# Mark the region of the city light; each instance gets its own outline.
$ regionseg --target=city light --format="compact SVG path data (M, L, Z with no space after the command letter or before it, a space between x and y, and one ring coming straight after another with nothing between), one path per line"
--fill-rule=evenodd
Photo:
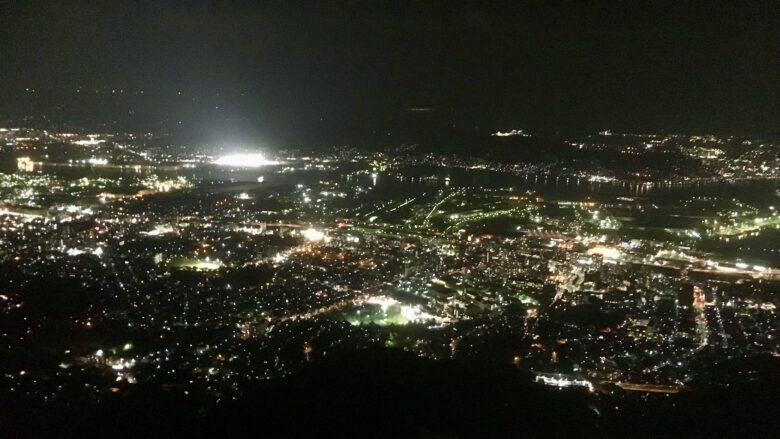
M588 255L598 254L602 255L605 259L615 260L620 257L621 253L618 249L612 247L598 246L590 249L587 252Z
M514 136L529 137L531 136L523 131L523 130L514 129L506 132L499 131L491 134L492 136L499 137L509 137Z
M12 1L2 20L2 93L0 100L0 396L4 437L93 436L231 436L312 437L341 435L451 437L771 437L777 434L780 357L780 148L773 97L777 7L772 2L618 3L602 1L517 9L492 2L371 5L220 2L218 7L130 7L132 13L86 3Z

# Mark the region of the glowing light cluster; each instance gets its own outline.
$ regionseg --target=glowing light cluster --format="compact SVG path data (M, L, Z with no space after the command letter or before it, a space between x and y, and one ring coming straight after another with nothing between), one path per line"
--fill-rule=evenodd
M244 167L258 167L279 164L276 161L268 160L260 153L241 153L237 154L231 154L220 157L213 161L213 164L221 166Z
M383 312L388 312L389 308L398 307L398 311L403 318L412 322L417 322L429 320L441 320L437 317L421 310L419 306L415 305L416 306L405 305L399 301L391 297L385 296L372 296L365 301L365 303L379 305Z
M586 387L593 392L593 387L592 383L586 380L577 379L565 377L557 377L553 376L537 375L535 381L543 384L552 386L561 387L566 387L577 386Z
M621 253L618 249L612 247L598 246L588 250L587 252L589 255L598 254L602 255L606 259L615 260L619 258Z
M17 165L20 171L31 172L34 170L35 166L35 162L29 157L24 156L26 157L21 157L17 159Z
M390 306L398 305L400 302L390 297L386 296L371 296L364 302L370 304L379 305L383 311L387 311Z
M79 140L72 142L75 144L81 146L94 146L103 143L105 143L105 140L95 138L97 137L95 136L89 136L89 140Z
M156 225L152 230L140 232L142 234L149 236L158 236L167 234L172 233L175 231L172 226L168 225Z
M304 238L309 241L322 241L326 239L325 234L321 231L311 228L301 231Z
M514 129L512 130L507 132L503 132L499 131L492 134L491 133L492 136L501 137L520 136L525 137L529 137L531 136L523 131L523 130Z
M186 268L193 269L197 271L210 271L217 270L223 267L224 265L221 260L208 258L202 259L183 259L178 261L174 265L181 268Z

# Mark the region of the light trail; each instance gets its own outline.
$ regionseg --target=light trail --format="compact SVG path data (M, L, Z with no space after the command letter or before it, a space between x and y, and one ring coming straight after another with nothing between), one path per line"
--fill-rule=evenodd
M460 189L455 191L454 191L435 204L431 210L426 216L423 221L423 225L429 225L430 220L433 215L438 211L439 207L457 195L462 194L466 189Z

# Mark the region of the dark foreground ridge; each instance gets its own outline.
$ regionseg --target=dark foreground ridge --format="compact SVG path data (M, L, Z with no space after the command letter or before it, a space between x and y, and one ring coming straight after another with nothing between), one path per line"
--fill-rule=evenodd
M130 392L95 405L72 407L54 405L45 409L4 401L1 432L4 437L27 436L132 437L231 436L235 435L319 437L499 437L504 435L530 437L771 437L777 430L780 413L780 388L775 381L760 386L696 391L650 399L635 395L621 397L596 395L580 391L561 391L532 383L530 374L509 367L477 361L430 361L402 351L390 350L366 350L328 359L311 365L289 378L268 381L247 392L246 396L208 407L197 393L185 394L181 389L135 388Z

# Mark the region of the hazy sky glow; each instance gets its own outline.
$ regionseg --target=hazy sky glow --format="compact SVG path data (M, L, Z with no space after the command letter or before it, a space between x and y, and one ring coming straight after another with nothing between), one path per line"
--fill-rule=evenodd
M38 109L56 117L124 126L155 126L202 134L238 130L248 137L264 136L275 144L323 139L343 140L405 136L404 140L421 140L421 133L452 128L582 130L612 129L775 133L777 123L777 9L774 2L648 2L601 4L586 2L502 3L400 2L333 3L220 1L190 2L106 2L3 2L0 47L3 59L0 117L19 117Z

